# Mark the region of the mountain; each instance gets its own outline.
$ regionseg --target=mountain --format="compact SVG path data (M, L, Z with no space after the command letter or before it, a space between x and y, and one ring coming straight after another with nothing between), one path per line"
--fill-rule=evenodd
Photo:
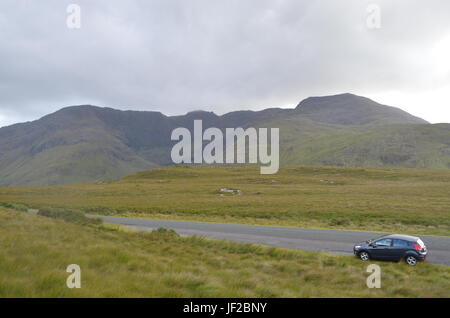
M423 124L427 123L426 121L394 107L382 105L364 97L346 93L338 95L321 97L311 97L302 101L296 108L303 118L307 118L317 122L341 125L380 125L405 123L418 124Z
M170 151L174 143L170 139L172 130L178 127L192 128L194 119L203 119L203 128L216 127L223 129L230 127L280 127L281 164L329 165L352 166L450 168L450 124L432 125L397 108L382 105L363 97L349 94L306 98L294 109L273 108L260 111L236 111L219 116L211 112L198 111L179 116L167 116L159 112L124 111L87 105L67 107L35 121L0 128L0 185L12 186L29 185L56 185L109 180L137 172L171 164Z
M76 183L89 181L100 180L104 177L116 178L137 171L154 168L159 165L147 161L136 154L134 150L127 146L113 130L109 129L99 117L95 116L96 108L83 106L84 107L64 109L51 115L30 123L20 124L0 129L0 184L5 185L47 185Z

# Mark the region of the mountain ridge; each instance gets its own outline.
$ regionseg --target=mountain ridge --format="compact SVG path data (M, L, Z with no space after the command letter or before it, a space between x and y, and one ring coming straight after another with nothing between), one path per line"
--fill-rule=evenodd
M170 151L174 143L170 139L171 131L178 127L193 128L194 119L203 119L203 128L214 127L221 129L237 127L280 127L280 150L281 164L295 164L346 165L400 167L450 168L450 134L449 125L436 126L394 107L382 105L364 97L346 93L346 94L306 98L294 109L272 108L256 111L247 110L235 111L220 115L206 111L195 111L182 115L168 116L156 111L123 111L112 108L89 105L68 106L34 121L0 128L0 185L14 186L27 185L54 185L109 180L137 172L171 164Z

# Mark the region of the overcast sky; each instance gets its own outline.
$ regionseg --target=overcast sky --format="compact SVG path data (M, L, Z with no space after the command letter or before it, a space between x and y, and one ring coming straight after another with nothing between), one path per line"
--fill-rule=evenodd
M121 109L156 110L171 115L201 109L213 111L219 114L238 109L261 109L269 107L294 107L305 97L349 92L369 97L381 103L399 107L431 122L450 122L450 0L327 1L273 0L44 0L0 0L0 126L35 119L69 105L91 104ZM81 29L67 28L67 6L73 2L81 7ZM369 4L379 5L381 19L377 20L377 10Z

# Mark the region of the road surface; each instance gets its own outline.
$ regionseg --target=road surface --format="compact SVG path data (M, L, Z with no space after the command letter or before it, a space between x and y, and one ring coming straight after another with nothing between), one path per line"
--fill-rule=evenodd
M295 249L327 252L337 254L342 254L353 255L353 245L384 234L373 232L365 232L323 229L308 229L283 227L224 224L183 221L171 221L147 219L119 217L99 216L106 222L120 224L140 230L150 231L161 227L171 229L183 235L197 235L211 238L220 239L271 246ZM426 236L420 236L426 245L429 251L427 261L435 264L450 265L450 237Z

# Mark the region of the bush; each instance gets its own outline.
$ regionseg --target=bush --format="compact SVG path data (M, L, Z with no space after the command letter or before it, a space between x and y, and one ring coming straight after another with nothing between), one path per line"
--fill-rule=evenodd
M16 210L26 212L28 211L28 207L25 205L17 203L2 203L4 202L0 203L0 206L7 208Z
M348 220L344 219L331 219L329 223L330 226L339 226L348 225L351 223Z
M102 220L99 218L90 218L85 216L85 214L79 211L72 210L68 210L49 208L46 208L39 210L38 215L52 218L61 219L68 222L80 224L93 224L97 225L102 223Z
M180 237L179 236L179 235L175 230L171 229L162 228L158 228L158 229L151 231L150 234L149 234L152 239L158 239L167 240Z

